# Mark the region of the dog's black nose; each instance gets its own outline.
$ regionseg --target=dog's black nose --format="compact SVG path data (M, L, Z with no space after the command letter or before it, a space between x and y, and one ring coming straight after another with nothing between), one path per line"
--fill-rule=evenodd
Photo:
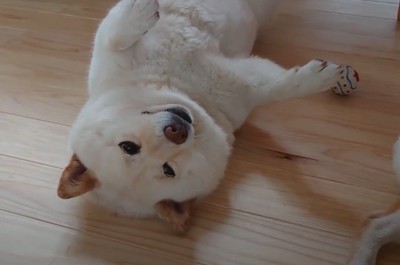
M164 134L167 139L172 142L178 145L185 143L188 138L189 132L187 126L184 124L175 122L166 126L164 129Z

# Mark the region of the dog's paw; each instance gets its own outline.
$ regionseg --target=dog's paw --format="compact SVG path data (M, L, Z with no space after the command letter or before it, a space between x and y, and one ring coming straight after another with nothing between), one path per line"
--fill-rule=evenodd
M125 10L127 18L127 24L132 27L141 28L141 34L145 33L156 24L160 17L159 12L159 5L158 0L126 0L127 6Z
M305 65L296 69L295 79L298 87L304 90L308 90L311 92L317 92L324 91L329 89L336 84L340 77L341 72L344 71L344 66L336 65L336 64L320 60L313 60Z
M122 0L111 10L108 18L108 27L106 31L110 34L110 37L108 43L113 50L125 50L137 41L153 27L154 27L160 17L158 0Z

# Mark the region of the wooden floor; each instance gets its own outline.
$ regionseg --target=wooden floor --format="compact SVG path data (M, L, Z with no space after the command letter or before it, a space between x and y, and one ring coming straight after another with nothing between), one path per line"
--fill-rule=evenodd
M113 216L84 204L79 200L63 201L56 196L56 187L61 169L67 161L67 132L86 96L85 81L93 34L100 19L116 0L0 0L0 265L137 265L189 264L310 265L344 265L350 251L351 239L363 215L386 207L400 197L400 190L391 171L391 147L400 131L400 24L396 23L398 0L282 0L284 6L276 24L265 35L255 48L257 54L268 57L287 67L304 63L313 58L322 58L353 65L359 72L361 79L360 90L351 97L345 98L328 93L263 107L256 111L247 125L237 133L237 143L226 177L218 191L200 207L195 217L194 227L185 237L177 237L161 222L154 220L134 220ZM381 254L379 265L400 264L400 246L388 246Z

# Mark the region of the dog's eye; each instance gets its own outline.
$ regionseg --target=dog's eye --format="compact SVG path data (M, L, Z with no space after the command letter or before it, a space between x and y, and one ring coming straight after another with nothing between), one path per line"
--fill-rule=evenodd
M169 163L165 163L163 166L163 171L165 176L168 177L172 178L175 177L175 173L173 169L167 164Z
M119 147L127 154L130 155L134 155L139 153L140 151L140 146L132 142L128 141L124 141L124 142L119 143Z

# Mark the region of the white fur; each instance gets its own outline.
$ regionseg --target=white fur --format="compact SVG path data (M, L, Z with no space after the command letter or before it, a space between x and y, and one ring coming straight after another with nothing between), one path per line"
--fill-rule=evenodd
M122 0L113 7L100 25L96 34L89 76L89 99L79 115L71 130L71 146L84 165L96 175L101 183L99 188L90 193L97 202L117 213L132 216L148 216L154 214L154 204L163 199L170 199L178 201L204 197L214 190L223 176L233 140L233 132L241 126L253 108L259 105L320 92L328 89L334 85L342 69L336 65L314 60L304 66L287 70L268 60L249 56L257 34L259 20L274 12L269 8L275 5L278 0L158 0ZM163 136L162 127L169 118L168 113L161 111L172 105L184 106L193 118L193 125L187 142L181 145L172 144ZM119 150L118 143L127 140L134 141L142 146L140 154L130 157ZM170 163L178 174L174 179L163 176L162 166L166 162ZM156 113L151 115L142 115L143 110Z

